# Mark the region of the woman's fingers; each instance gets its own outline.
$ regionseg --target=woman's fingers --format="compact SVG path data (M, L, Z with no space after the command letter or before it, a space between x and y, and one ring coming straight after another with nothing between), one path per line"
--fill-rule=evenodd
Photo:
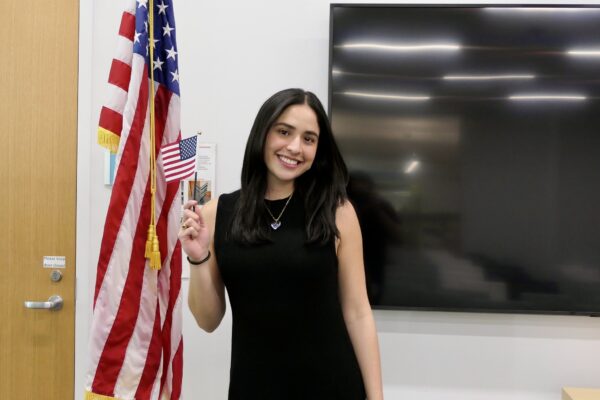
M193 211L189 210L184 210L182 218L182 221L184 221L188 219L192 219L199 222L200 221L200 217Z
M182 229L180 231L179 235L178 235L180 239L186 238L189 239L194 239L198 236L198 232L195 228L191 227L184 228L182 225Z
M189 200L184 206L179 235L180 239L194 240L207 228L204 223L204 219L200 211L201 207L193 200Z
M202 228L198 222L193 218L187 218L184 216L181 223L179 237L181 238L187 236L189 236L193 238L197 237L199 232Z
M182 225L182 228L186 229L191 227L195 229L195 230L199 230L202 228L201 227L200 223L193 218L188 218L186 219L185 219Z
M182 219L182 224L184 223L189 226L191 226L190 222L195 222L197 225L197 229L201 228L205 226L204 221L202 215L190 210L184 210L184 212L181 221Z
M197 205L197 201L195 200L190 200L184 204L184 210L189 210L193 209Z

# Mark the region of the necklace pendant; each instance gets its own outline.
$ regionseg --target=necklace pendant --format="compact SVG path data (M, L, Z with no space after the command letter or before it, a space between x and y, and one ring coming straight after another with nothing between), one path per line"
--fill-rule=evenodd
M281 225L281 222L279 221L275 221L270 224L270 225L273 230L277 230Z

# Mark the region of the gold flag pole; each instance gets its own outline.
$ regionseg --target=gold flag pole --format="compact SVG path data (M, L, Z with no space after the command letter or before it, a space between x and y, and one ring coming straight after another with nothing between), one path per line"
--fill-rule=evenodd
M158 238L156 230L155 211L156 175L155 128L155 93L154 68L154 11L153 0L149 0L148 21L149 19L149 36L148 41L150 60L150 79L151 83L149 100L150 106L150 170L151 192L151 215L145 251L145 257L149 259L149 264L152 269L159 270L161 267L161 258Z

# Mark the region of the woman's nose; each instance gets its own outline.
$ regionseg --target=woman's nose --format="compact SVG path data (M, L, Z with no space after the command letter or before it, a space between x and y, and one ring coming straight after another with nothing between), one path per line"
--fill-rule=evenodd
M294 136L288 143L286 147L288 151L295 153L299 153L300 151L300 141L301 139L299 135L298 136Z

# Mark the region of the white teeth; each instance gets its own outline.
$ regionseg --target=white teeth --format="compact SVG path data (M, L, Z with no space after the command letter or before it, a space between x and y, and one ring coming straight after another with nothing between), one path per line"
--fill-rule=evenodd
M291 159L288 158L283 156L279 156L280 159L284 162L288 164L297 165L299 161Z

